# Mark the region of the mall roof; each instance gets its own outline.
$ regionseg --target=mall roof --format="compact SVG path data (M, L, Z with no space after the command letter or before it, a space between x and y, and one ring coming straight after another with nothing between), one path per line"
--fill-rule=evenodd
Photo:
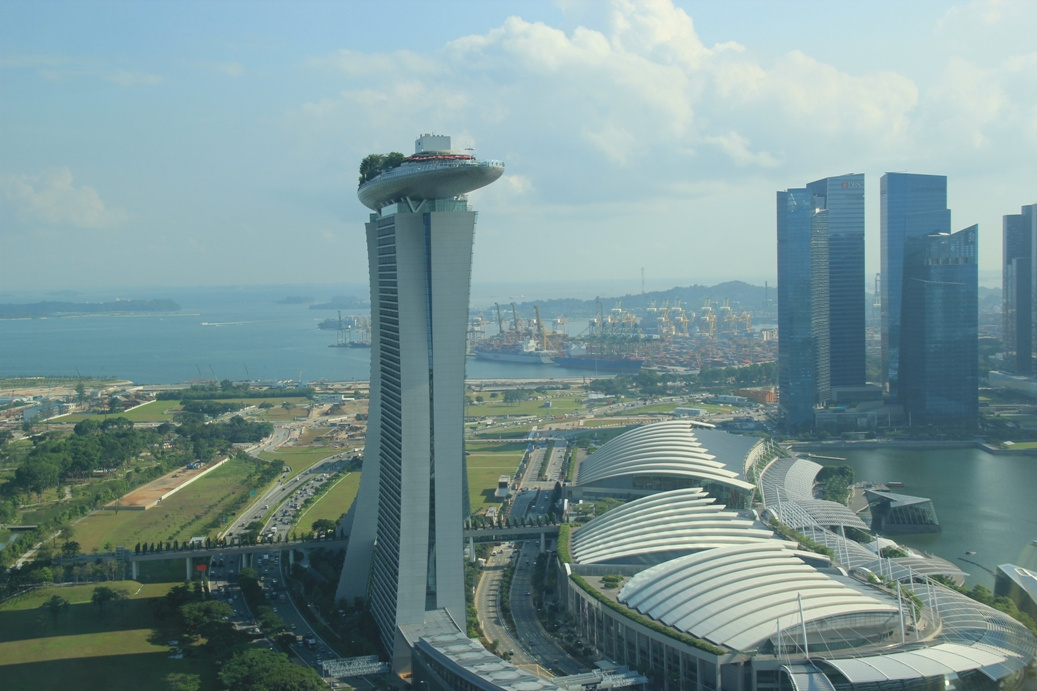
M617 596L620 601L650 617L691 635L736 650L752 650L774 633L776 621L800 621L801 613L808 623L853 614L894 614L899 611L894 601L874 596L811 567L778 542L761 542L709 550L678 558L645 570L632 577Z
M740 479L739 473L729 470L703 447L696 435L697 428L689 421L674 420L657 423L633 429L611 440L589 456L580 466L576 484L583 485L620 476L649 474L679 476L716 482L748 491L753 489L753 485Z
M572 554L576 563L646 563L645 555L666 555L669 559L679 554L735 544L774 539L771 529L756 527L753 519L740 517L737 512L727 510L701 489L692 488L664 492L639 499L608 511L573 533Z
M862 684L915 679L922 677L936 677L956 674L977 669L988 671L997 675L1006 661L1004 656L976 646L969 646L952 643L945 643L931 647L882 655L835 660L824 660L821 664L824 669L832 667L845 677L852 684Z

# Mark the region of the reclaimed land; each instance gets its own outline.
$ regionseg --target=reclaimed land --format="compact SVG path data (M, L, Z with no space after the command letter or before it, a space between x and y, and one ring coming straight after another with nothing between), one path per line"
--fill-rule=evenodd
M85 554L95 550L108 551L118 544L132 550L137 542L184 541L196 536L216 536L221 526L218 521L225 514L232 519L235 500L251 489L250 479L256 471L255 462L233 458L215 470L191 484L189 488L172 495L153 508L143 511L116 510L105 508L83 519L75 525L75 536Z

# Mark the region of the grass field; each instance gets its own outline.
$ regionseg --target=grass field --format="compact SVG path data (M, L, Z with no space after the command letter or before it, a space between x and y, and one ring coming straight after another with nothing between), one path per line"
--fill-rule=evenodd
M328 519L337 522L350 508L358 492L361 474L357 472L350 472L331 480L335 484L300 516L294 524L289 528L289 532L294 531L304 532L309 530L317 519Z
M157 400L145 404L128 411L111 415L111 417L122 417L134 422L155 422L172 421L175 413L180 411L180 401L168 400ZM50 419L47 423L74 423L86 419L103 420L108 415L92 413L75 413Z
M119 545L132 549L137 542L183 541L195 536L216 535L219 529L205 530L206 523L228 510L233 497L248 487L247 479L253 469L248 463L232 459L221 466L147 511L119 511L104 509L83 519L75 525L75 535L84 553L88 553L96 549L103 551L106 544L112 547Z
M539 417L562 415L583 409L584 394L551 397L551 407L544 407L546 401L533 399L516 403L503 403L502 396L497 399L490 399L486 393L481 393L485 401L470 404L466 406L465 415L472 417L492 417L526 415L535 415Z
M472 513L483 513L490 505L499 505L502 501L494 496L499 475L514 475L527 446L527 442L494 443L469 440L466 444L468 454L466 458L469 489L469 496Z
M288 478L293 477L306 470L319 461L340 452L340 451L324 448L298 447L291 447L280 451L260 453L260 457L269 460L278 461L293 468Z
M140 688L165 689L164 677L172 672L199 675L202 689L219 688L214 669L204 658L195 657L173 660L168 657L167 634L156 617L153 602L168 591L170 584L142 585L132 580L103 584L127 592L129 599L109 605L103 613L90 601L94 585L41 589L0 605L0 681L5 689L51 689L72 688L84 691L135 691ZM54 594L69 600L70 608L56 617L40 606Z

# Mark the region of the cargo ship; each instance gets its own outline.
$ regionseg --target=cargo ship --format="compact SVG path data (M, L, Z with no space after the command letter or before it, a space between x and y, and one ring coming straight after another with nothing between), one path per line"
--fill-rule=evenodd
M540 348L534 338L523 342L515 343L507 343L488 341L473 348L473 353L476 359L511 363L540 365L545 364L552 364L559 351Z
M569 368L591 370L608 373L637 373L645 363L644 359L630 354L622 355L615 355L595 354L588 351L586 347L573 345L565 356L558 356L553 359L556 365Z

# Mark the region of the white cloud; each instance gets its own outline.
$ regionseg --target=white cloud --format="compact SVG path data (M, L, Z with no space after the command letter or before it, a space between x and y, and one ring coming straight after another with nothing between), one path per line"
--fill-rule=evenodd
M147 86L159 84L163 82L164 78L158 75L124 70L120 70L102 77L107 81L126 87L137 86L142 85Z
M69 227L81 229L98 229L118 226L129 217L125 210L107 207L95 188L85 185L75 186L70 168L62 167L31 175L26 174L0 176L0 197L5 205L11 208L20 220L30 223L40 223L57 227Z

